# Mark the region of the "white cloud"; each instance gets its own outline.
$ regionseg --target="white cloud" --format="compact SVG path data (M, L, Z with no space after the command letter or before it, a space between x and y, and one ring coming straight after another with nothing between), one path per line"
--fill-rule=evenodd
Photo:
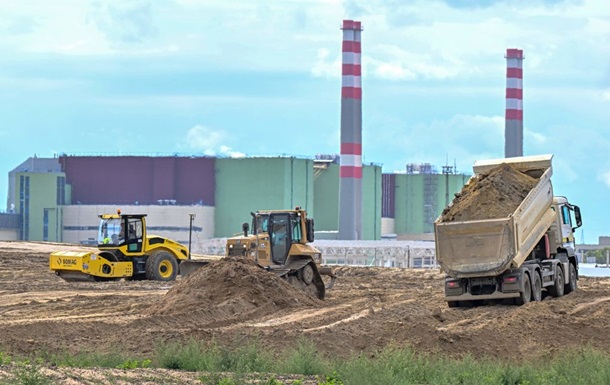
M0 52L13 57L27 51L46 52L74 55L157 55L162 58L198 54L197 60L189 59L193 66L215 69L234 69L308 72L315 77L340 77L341 32L339 26L342 17L360 19L363 23L363 74L388 80L447 79L477 75L487 78L501 73L503 65L502 55L508 46L526 49L526 70L537 71L537 76L565 76L572 71L581 77L604 71L610 47L604 38L610 33L610 8L605 0L584 0L551 5L544 2L521 2L518 7L507 1L498 1L483 7L451 7L442 1L418 0L403 2L384 0L351 1L327 0L290 1L270 0L263 4L244 0L227 1L211 0L207 1L185 0L166 2L136 0L128 3L118 0L68 0L58 5L39 0L17 2L0 15L0 29L15 31L13 35L0 36ZM588 66L577 65L577 59L586 53Z
M544 144L547 140L547 138L544 134L526 129L525 127L524 129L524 141L526 142L533 141L537 143L538 144Z
M610 88L605 90L601 93L602 100L606 101L610 101Z
M232 158L242 158L246 157L246 154L241 152L235 151L233 151L231 147L225 145L221 145L223 146L220 146L220 155L224 155L228 156Z
M402 122L391 121L380 123L378 129L372 131L365 128L363 141L369 158L376 159L389 159L395 153L396 163L384 164L389 169L400 169L406 163L416 163L427 162L437 166L444 165L448 160L452 165L454 159L458 164L458 168L462 171L468 171L475 160L501 157L504 150L504 117L500 116L466 115L459 114L444 120L436 120L432 122L424 122L406 126Z
M336 55L334 59L330 57L330 51L325 48L319 48L317 55L317 60L314 64L311 73L314 77L324 77L328 78L337 77L341 76L341 59Z
M201 151L206 155L212 156L217 154L217 153L222 141L227 137L222 131L217 131L207 127L199 125L196 125L190 129L187 133L186 139L189 147Z
M390 63L376 62L376 68L374 71L374 73L381 78L385 79L394 80L411 80L416 78L415 73L409 69L404 67L399 63Z
M246 156L246 154L241 152L235 151L229 146L222 144L223 141L228 140L227 134L221 130L215 130L205 126L200 125L196 125L187 132L186 141L191 149L201 151L208 156L226 156L236 158L241 158Z
M600 174L598 179L604 183L610 188L610 171L606 172L602 172L604 173Z
M159 31L153 23L153 10L152 3L140 0L141 1L119 2L100 2L96 1L91 3L91 9L87 16L87 20L89 21L112 42L125 43L137 43L155 37Z

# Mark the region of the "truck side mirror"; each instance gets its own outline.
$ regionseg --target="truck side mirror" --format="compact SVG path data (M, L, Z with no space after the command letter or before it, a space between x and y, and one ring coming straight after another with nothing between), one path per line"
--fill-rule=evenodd
M246 222L245 221L242 225L242 229L244 233L245 238L246 237L248 236L249 224Z
M312 218L308 218L306 221L306 229L307 241L310 242L314 242L314 219Z
M574 206L574 210L576 222L576 228L578 228L582 226L582 221L580 209L578 206Z

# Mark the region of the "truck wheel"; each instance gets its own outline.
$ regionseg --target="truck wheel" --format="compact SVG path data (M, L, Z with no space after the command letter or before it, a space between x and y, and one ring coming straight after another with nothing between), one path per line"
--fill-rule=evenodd
M575 264L570 263L569 266L569 283L565 285L564 292L566 294L568 294L577 290L576 269L574 265Z
M538 272L534 272L533 278L532 291L532 300L535 301L541 301L542 299L542 284L541 280L540 275Z
M554 297L560 297L564 295L564 288L565 282L562 269L558 266L557 266L556 270L556 274L554 284L555 285L551 286L547 289L550 295Z
M520 294L520 297L516 298L515 299L515 304L520 306L530 302L531 300L531 295L532 293L530 279L528 274L523 274L523 290Z
M146 276L148 280L167 281L175 280L178 270L178 265L175 258L169 252L160 252L149 256L146 262Z

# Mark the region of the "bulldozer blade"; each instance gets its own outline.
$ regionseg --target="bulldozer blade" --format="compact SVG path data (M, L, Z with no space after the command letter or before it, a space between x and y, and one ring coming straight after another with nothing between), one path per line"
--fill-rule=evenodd
M328 290L332 288L333 287L337 277L334 273L330 267L319 267L319 272L321 276L323 275L330 276L331 278L330 282L324 287Z
M332 287L333 287L337 277L336 276L332 276L330 282L324 287L328 290L332 289Z
M208 261L185 260L180 263L179 267L180 275L183 277L185 277L193 273L193 272L206 265L210 263Z

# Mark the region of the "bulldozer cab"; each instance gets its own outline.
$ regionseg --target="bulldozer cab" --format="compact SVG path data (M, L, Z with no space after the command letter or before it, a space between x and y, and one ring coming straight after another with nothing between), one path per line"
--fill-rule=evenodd
M274 263L279 264L284 264L292 243L291 231L291 214L287 213L283 213L279 214L273 214L269 215L268 226L268 231L271 243L271 258Z
M146 214L125 215L117 214L106 214L100 215L100 220L98 236L98 248L103 249L115 249L122 246L127 246L125 251L130 252L138 253L142 252L143 242L146 236L145 218Z
M290 251L292 244L305 244L313 241L313 220L306 218L304 213L300 210L293 211L269 213L265 215L258 215L254 218L257 232L260 230L269 234L271 245L271 259L273 263L281 265L285 263Z

